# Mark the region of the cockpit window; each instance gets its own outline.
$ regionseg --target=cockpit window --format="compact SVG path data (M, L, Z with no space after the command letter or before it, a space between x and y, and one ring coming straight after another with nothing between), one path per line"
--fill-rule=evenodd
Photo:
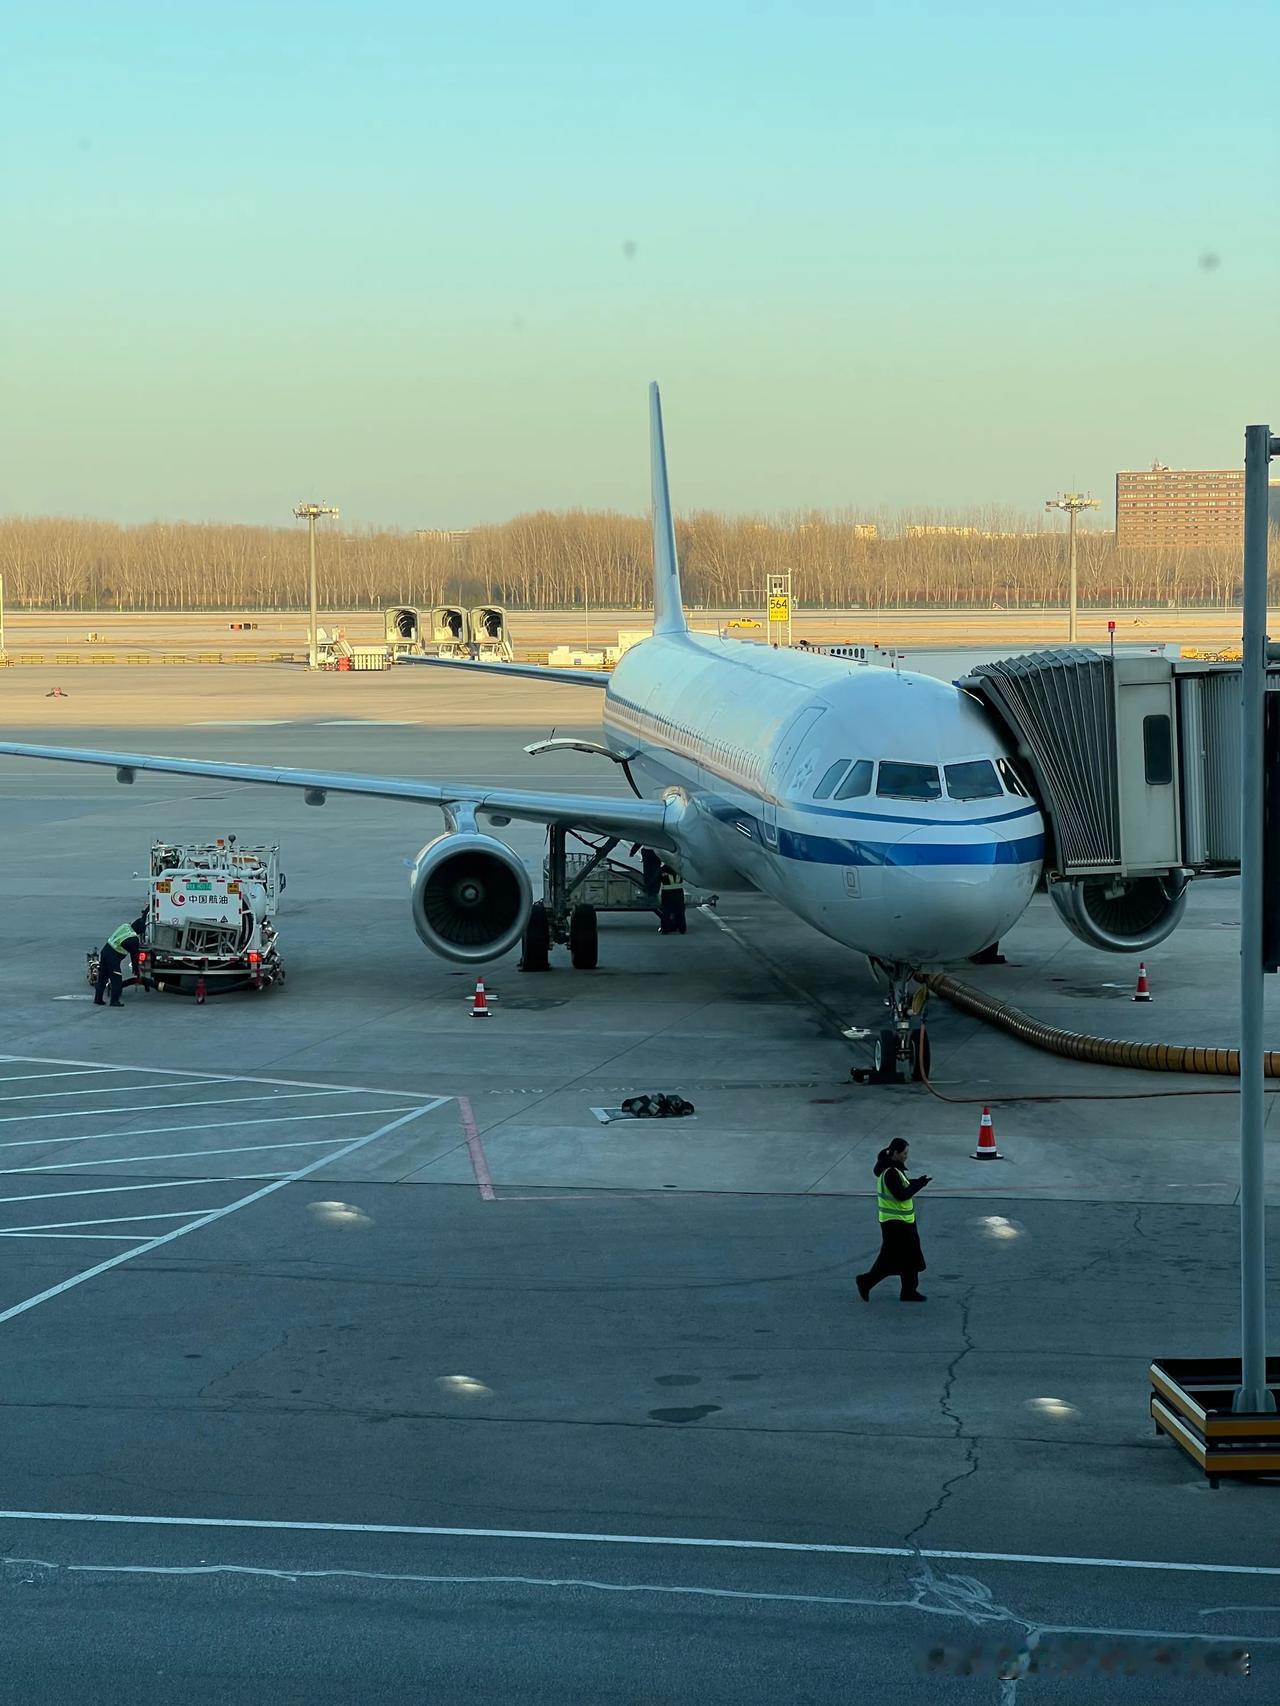
M946 765L944 770L948 795L952 798L961 801L981 800L1001 797L1003 792L994 764L989 760L984 759Z
M835 793L835 800L840 801L864 796L870 793L873 773L873 762L864 759L856 762Z
M880 761L876 794L881 797L926 801L940 798L942 792L938 769L931 765L891 761Z
M1014 762L1005 756L997 760L997 769L1006 789L1009 794L1020 797L1029 797L1029 791L1020 777Z
M814 797L818 799L826 799L830 796L837 782L851 762L850 758L842 758L831 765L823 775L814 791Z

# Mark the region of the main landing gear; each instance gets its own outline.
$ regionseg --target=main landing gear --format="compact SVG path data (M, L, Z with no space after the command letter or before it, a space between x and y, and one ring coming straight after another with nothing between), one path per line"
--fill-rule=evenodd
M922 1015L929 994L925 985L916 983L910 967L872 959L871 966L877 981L886 991L885 1003L892 1022L880 1029L873 1043L872 1082L896 1083L903 1068L912 1081L920 1082L928 1079L931 1067L929 1040Z
M599 955L598 911L585 894L598 892L598 883L592 881L604 866L608 871L608 857L618 842L612 838L592 847L591 854L567 853L567 829L553 824L548 830L548 850L544 865L544 900L533 905L523 938L520 969L529 972L549 970L552 945L567 945L573 969L588 970L597 968Z

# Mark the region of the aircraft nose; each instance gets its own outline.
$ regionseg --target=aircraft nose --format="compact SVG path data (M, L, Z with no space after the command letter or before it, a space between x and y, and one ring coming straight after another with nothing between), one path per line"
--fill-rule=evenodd
M977 953L999 939L1024 911L1034 887L1036 866L1009 858L1007 839L984 826L979 834L968 833L962 841L940 845L936 834L922 830L913 831L895 848L892 873L885 874L896 901L899 925L911 945L910 954L922 961L960 960Z

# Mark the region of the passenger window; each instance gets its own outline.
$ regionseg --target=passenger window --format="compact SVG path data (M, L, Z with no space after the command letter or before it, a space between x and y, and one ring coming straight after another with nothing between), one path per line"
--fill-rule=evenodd
M1002 797L1002 790L994 765L986 759L946 765L944 769L948 795L957 801L970 801Z
M1170 785L1173 778L1172 765L1171 723L1168 714L1154 714L1143 717L1144 766L1146 782L1150 785Z
M941 798L941 784L937 768L929 765L891 761L880 761L876 793L881 797L925 801Z
M836 792L835 798L841 801L870 794L874 767L871 761L861 760L855 763L849 773Z
M823 775L814 791L814 797L818 799L826 799L830 796L837 782L851 762L849 758L842 758L831 765Z

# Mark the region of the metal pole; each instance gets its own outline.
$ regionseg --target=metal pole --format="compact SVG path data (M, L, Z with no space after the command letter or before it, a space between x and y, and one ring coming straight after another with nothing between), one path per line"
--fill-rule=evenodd
M0 574L0 659L5 655L4 624L4 589L3 576Z
M313 513L308 516L309 526L309 668L314 671L318 668L317 605L316 544L316 515Z
M1076 529L1077 511L1074 505L1069 510L1069 643L1073 644L1077 643L1077 568Z
M1271 1411L1276 1407L1267 1382L1265 1272L1263 971L1262 967L1264 698L1266 682L1268 566L1267 511L1269 466L1273 440L1268 426L1256 425L1246 428L1245 455L1241 763L1241 834L1240 1203L1242 1380L1232 1402L1235 1411Z

